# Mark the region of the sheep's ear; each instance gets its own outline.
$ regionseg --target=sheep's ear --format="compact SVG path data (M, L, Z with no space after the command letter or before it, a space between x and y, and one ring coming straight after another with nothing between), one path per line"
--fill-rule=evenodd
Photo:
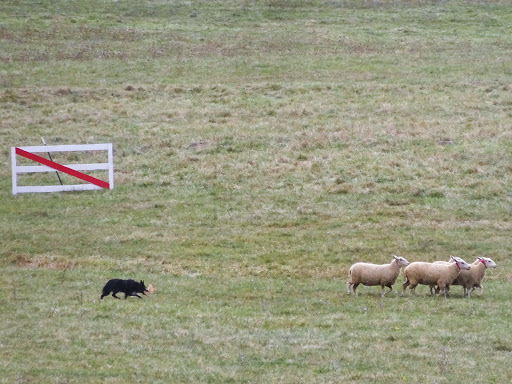
M398 260L400 258L396 255L393 255L393 258Z

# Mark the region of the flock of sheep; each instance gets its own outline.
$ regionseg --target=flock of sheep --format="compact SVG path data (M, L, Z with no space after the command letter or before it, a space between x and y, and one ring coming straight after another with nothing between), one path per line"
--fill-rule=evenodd
M409 263L405 258L394 255L390 264L379 265L368 263L357 263L351 266L349 273L349 280L346 285L349 294L353 293L357 296L356 289L358 285L362 284L366 286L381 286L382 290L381 298L392 291L392 286L396 281L403 266L406 280L402 287L402 297L405 293L408 286L415 295L415 289L418 284L429 285L431 295L443 291L446 298L451 285L459 285L463 287L465 296L470 297L475 288L480 288L480 296L483 292L482 282L487 268L493 268L497 266L491 258L479 257L471 266L459 257L451 256L450 261L422 262ZM389 291L385 292L385 287L389 287Z

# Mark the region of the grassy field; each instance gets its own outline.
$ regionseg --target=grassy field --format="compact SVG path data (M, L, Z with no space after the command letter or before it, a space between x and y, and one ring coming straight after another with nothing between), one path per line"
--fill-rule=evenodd
M507 383L512 381L511 295L512 131L512 9L507 1L261 0L257 1L6 0L0 1L0 258L0 383L346 383ZM114 143L115 187L114 191L11 195L10 147L40 144L43 136L48 144ZM486 275L484 296L464 299L461 287L452 287L450 298L427 296L428 287L418 287L418 297L400 296L402 276L388 297L380 298L380 288L360 287L357 299L346 294L347 270L356 261L388 263L394 253L413 261L446 260L452 253L472 263L478 256L492 257L499 267ZM141 300L99 299L102 286L112 277L142 279L157 286L157 293ZM55 173L21 176L22 185L57 184ZM83 162L83 155L53 154L56 162ZM64 183L74 183L68 175L61 175ZM103 172L90 174L105 179Z

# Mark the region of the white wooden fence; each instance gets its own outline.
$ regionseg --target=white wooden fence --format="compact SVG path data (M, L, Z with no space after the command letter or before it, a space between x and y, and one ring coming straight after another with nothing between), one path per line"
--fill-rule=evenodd
M114 189L113 149L112 142L107 144L73 145L26 146L24 147L12 147L11 152L12 174L12 192L14 196L19 193L40 192L81 191L85 190L110 189ZM18 174L40 172L55 172L60 171L80 179L89 182L86 184L62 185L36 186L18 186ZM78 164L62 165L34 154L36 153L63 152L76 152L79 151L108 151L108 163ZM81 172L91 170L107 170L109 181L108 183ZM43 165L24 166L18 165L16 159L18 155L32 160Z

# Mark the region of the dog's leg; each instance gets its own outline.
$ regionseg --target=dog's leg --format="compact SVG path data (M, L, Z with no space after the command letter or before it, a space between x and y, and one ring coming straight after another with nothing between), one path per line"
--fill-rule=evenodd
M115 292L111 295L115 298L117 299L121 299L115 295L119 292Z

